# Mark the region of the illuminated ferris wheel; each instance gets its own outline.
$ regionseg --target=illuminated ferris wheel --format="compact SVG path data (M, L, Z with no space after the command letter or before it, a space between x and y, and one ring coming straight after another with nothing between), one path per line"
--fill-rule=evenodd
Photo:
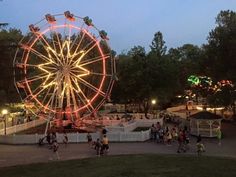
M72 14L68 11L63 14L53 15L47 14L44 19L35 24L29 26L30 32L21 40L19 49L16 53L14 61L14 67L15 85L24 103L33 105L38 110L53 115L57 118L65 117L73 122L81 118L92 115L100 108L105 101L109 99L111 90L115 79L115 62L110 49L107 43L108 38L106 32L95 27L92 21L89 17L79 17Z

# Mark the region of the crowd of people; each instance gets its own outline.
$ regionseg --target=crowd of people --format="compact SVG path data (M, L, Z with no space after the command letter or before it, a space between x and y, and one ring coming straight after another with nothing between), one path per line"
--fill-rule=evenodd
M168 146L170 146L174 143L172 142L177 142L178 146L177 147L177 153L188 152L186 151L190 150L190 143L188 127L184 125L183 129L176 125L172 126L171 128L168 126L163 127L158 121L157 123L152 125L151 128L151 140L158 143L162 143ZM202 142L201 141L201 136L200 134L197 138L196 145L196 152L200 155L203 153L201 152L205 152L205 148Z
M103 129L101 133L101 137L96 139L96 141L93 141L92 135L89 133L87 135L87 140L89 147L95 150L97 156L106 155L109 151L109 141L107 135L107 130L105 129ZM46 143L48 148L51 150L52 150L53 154L52 158L49 159L54 160L54 159L59 160L60 158L58 152L59 145L58 142L56 132L48 132L47 135L42 138L39 139L38 145L41 146L45 144ZM68 141L68 137L65 131L63 134L63 139L62 141L65 146L66 147L67 147Z
M160 143L165 145L170 146L173 144L177 144L177 153L183 153L187 152L190 149L189 142L190 144L189 133L187 126L185 126L181 128L175 124L175 125L171 126L171 125L162 126L159 121L155 124L152 124L151 129L150 127L151 133L151 139L153 142ZM94 149L97 156L106 155L109 151L109 141L107 135L107 130L103 129L99 138L93 139L92 135L89 133L87 133L87 141L90 148ZM59 144L58 145L57 134L54 132L48 132L47 135L39 140L39 144L40 146L44 144L45 142L48 144L48 148L53 151L53 158L58 159L60 159L58 152ZM196 151L198 155L201 155L204 151L205 153L205 147L202 141L201 135L200 134L197 138L196 145ZM68 137L65 131L63 134L63 139L62 141L66 148L67 147L68 141Z

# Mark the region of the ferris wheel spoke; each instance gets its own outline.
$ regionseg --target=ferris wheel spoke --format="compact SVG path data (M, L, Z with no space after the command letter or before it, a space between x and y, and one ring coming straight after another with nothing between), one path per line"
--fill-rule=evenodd
M101 96L105 97L105 93L98 88L94 86L85 80L79 77L78 78L78 79L80 82L81 83L87 87L95 92L99 93Z
M71 54L70 53L72 48L71 45L71 35L72 31L70 30L72 30L69 24L67 24L68 28L69 28L68 31L68 38L67 36L68 46L67 57L64 59L66 60L65 63L69 63L70 61L68 60L72 60L69 58L71 58Z
M71 43L71 39L72 29L70 26L71 25L68 25L69 29L69 34L68 38L70 43Z
M49 82L51 83L46 85L46 87L43 83L42 89L36 93L35 94L32 92L34 95L35 96L37 96L45 90L49 88L53 85L55 85L55 82L51 81L53 82Z
M28 50L30 51L37 56L43 60L47 62L50 62L51 61L49 57L46 56L38 51L34 49L29 47Z
M45 49L48 54L50 53L47 51L52 51L55 56L56 60L57 58L58 60L57 53L54 49L53 51L53 48L44 37L43 34L39 34L38 37L38 38L41 42L45 44L44 46L43 44L43 48ZM46 44L46 48L45 46ZM53 40L54 42L54 39ZM52 57L51 58L52 60Z
M30 67L38 68L43 65L44 68L55 70L59 70L55 67L49 66L47 66L47 64L38 65L30 64L22 64L22 65ZM52 64L54 63L49 63Z
M64 101L64 96L66 91L66 87L67 87L64 83L63 86L61 93L59 93L60 95L59 96L60 102L59 103L61 108L62 108L64 104L63 105Z
M73 65L78 65L84 56L88 54L97 44L96 41L95 44L91 46L88 50L84 50L95 41L91 41L93 42L88 43L90 44L88 45L82 49L79 53L73 55L73 58L77 57L75 56L81 53L83 54L77 59L73 62Z
M60 55L57 50L57 48L55 44L55 43L59 43L53 40L55 39L52 39L54 48L50 47L45 48L45 49L47 52L49 56L50 60L50 61L54 61L54 63L56 63L63 64L61 60L59 55ZM52 53L54 57L52 57L51 53ZM61 48L60 46L60 50L61 52Z
M44 82L39 85L41 86L38 86L33 92L32 90L32 95L36 96L40 94L41 93L43 93L41 92L50 87L51 87L51 86L56 84L55 81L55 79L53 80L49 83L45 85L45 80ZM40 89L41 87L41 91Z
M77 40L80 35L81 34L77 35L76 35L75 40L74 38L71 46L71 48L73 48ZM75 51L76 53L77 49L78 45L77 44Z
M70 65L73 61L73 60L77 55L82 53L82 56L82 57L80 55L79 60L81 60L81 59L84 55L83 54L85 52L81 51L78 51L78 50L80 47L82 41L83 41L85 34L84 32L79 42L76 47L76 48L73 53L73 54L69 63ZM76 39L73 41L77 40L77 36ZM73 44L72 47L70 48L73 48ZM74 63L76 63L75 61Z
M46 73L48 73L45 80L43 82L43 87L47 87L53 84L55 84L55 79L51 81L48 80L53 77L56 73L51 73L47 72L48 71L42 68L40 69L45 70ZM46 82L50 81L49 82L49 83Z
M86 45L82 50L85 51L85 55L88 54L97 45L97 42L96 42L92 40L89 44ZM93 45L90 48L88 48L92 43ZM95 42L95 43L94 43ZM93 43L94 43L94 44ZM88 48L88 49L87 48Z
M42 86L43 86L43 82L39 84L37 88L35 88L32 92L31 90L31 94L26 97L28 98L32 97L34 93L38 91L38 89L39 91ZM27 83L27 80L24 82ZM32 99L33 98L31 98L31 99Z
M90 108L87 106L85 105L89 104L88 103L88 99L82 91L79 85L78 84L78 83L73 77L72 80L76 86L78 88L76 89L73 87L72 86L73 90L77 93L77 95L84 105L85 106L87 107L85 108L87 108L89 112L92 112L91 108Z
M79 67L78 68L75 68L71 69L70 74L75 77L81 77L89 75L91 73L87 70L83 68ZM77 69L79 68L80 70Z
M90 72L89 74L91 75L102 76L108 77L112 77L112 75L110 74L106 74L94 72Z
M50 27L49 27L51 32L55 32L52 34L56 34L57 42L58 46L59 45L61 51L61 40L60 42L59 37L56 30L58 28L53 28L53 26L52 26ZM47 47L52 48L42 35L41 35L43 40L47 46ZM55 42L53 38L54 44L55 44L56 40ZM56 29L54 31L51 29ZM53 35L53 37L54 37L54 36Z
M41 80L48 77L49 76L45 74L43 75L39 76L41 75L37 76L31 77L26 79L28 80L22 80L23 84L24 83L28 82L26 83L34 82L40 80Z
M46 104L47 107L50 105L52 109L53 108L53 104L55 99L55 95L57 91L57 88L54 87L54 90L52 94L52 95ZM55 108L58 105L55 103ZM51 104L51 105L50 104Z
M75 94L71 83L71 79L70 81L70 84L71 86L69 90L71 95L73 104L72 104L74 108L75 111L78 107L77 100L76 102Z
M53 42L58 44L60 53L61 53L61 52L63 49L62 43L60 38L59 38L57 30L56 29L58 28L53 28L51 29L55 29L54 32L56 35L56 40L58 40ZM62 64L63 64L63 63L58 56L58 54L57 50L55 51L56 50L52 50L54 55L55 55L58 62ZM65 59L63 55L61 56L63 59L64 60ZM51 47L48 49L53 49Z
M77 49L78 50L80 46L82 41L83 41L85 34L85 32L83 32L82 37L81 36L81 32L83 31L83 27L84 23L83 23L80 29L82 29L80 31L80 35L79 33L73 41L72 45L72 49L76 43L76 42L78 38L79 37L81 37L80 39L78 44L77 45L75 50L74 53L77 53Z
M79 63L79 66L83 66L95 63L100 61L104 61L102 60L105 59L110 58L110 56L108 53L107 55L96 57L88 59L87 59L84 61Z
M44 96L44 97L41 102L43 105L44 103L48 97L48 96L50 92L53 87L54 86L56 85L51 85L48 89L45 95Z
M95 111L94 107L92 106L90 101L83 92L82 90L81 92L80 92L82 96L83 96L87 103L88 106L89 104L89 106L92 110L92 112Z
M54 55L55 55L56 59L59 63L61 63L60 59L58 57L57 52L58 54L56 44L57 42L54 40L56 32L52 30L53 28L51 25L50 30L52 35L51 38L53 46L52 50Z
M51 27L50 30L52 33L51 39L53 44L53 48L56 52L57 50L54 39L54 34L52 30L51 31Z
M31 96L32 96L32 98L36 99L40 93L41 93L47 88L45 87L41 89L41 90L34 94L33 92Z

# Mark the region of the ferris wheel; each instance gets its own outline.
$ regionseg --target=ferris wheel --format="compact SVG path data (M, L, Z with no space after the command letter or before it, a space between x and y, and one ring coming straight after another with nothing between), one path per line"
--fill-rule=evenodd
M52 15L47 14L44 19L35 24L28 25L30 31L20 42L20 46L16 53L14 60L14 69L15 85L24 103L37 108L36 110L50 114L57 118L63 118L70 119L72 122L94 114L110 96L111 91L115 80L116 80L115 61L110 48L107 42L108 38L106 32L97 28L89 17L79 17L72 14L68 11L63 14Z

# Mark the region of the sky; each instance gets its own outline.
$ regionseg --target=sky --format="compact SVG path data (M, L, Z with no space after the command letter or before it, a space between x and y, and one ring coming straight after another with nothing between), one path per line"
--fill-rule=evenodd
M202 44L207 43L207 37L209 33L215 26L215 19L218 13L222 10L231 10L236 11L236 0L0 0L0 22L8 22L10 27L18 28L25 32L28 30L29 24L33 24L44 18L45 14L60 14L68 10L75 15L83 17L88 16L92 19L96 27L103 29L107 32L110 39L109 43L112 49L119 53L126 52L136 45L144 46L147 52L148 50L154 35L157 31L161 31L168 48L174 47L179 47L187 43L201 46Z

